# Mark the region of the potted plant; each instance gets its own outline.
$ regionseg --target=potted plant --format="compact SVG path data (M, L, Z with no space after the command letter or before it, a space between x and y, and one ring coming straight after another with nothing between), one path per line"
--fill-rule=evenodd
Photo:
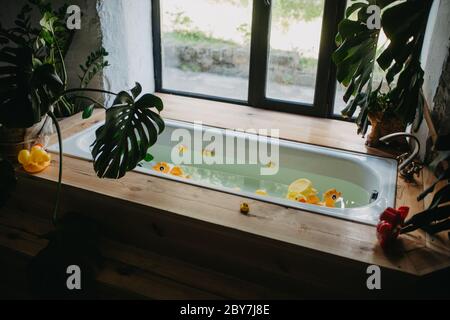
M413 130L417 130L422 120L423 100L421 92L424 73L420 64L420 57L422 45L432 1L410 0L403 1L393 0L368 0L364 1L354 0L346 11L345 17L340 23L336 38L337 48L333 55L333 59L337 67L337 80L347 88L343 100L348 104L342 112L343 116L350 118L359 110L356 120L359 134L365 135L370 124L373 130L369 135L366 142L369 146L378 145L380 136L399 131L404 131L408 125L413 124ZM373 21L372 12L369 7L374 5L381 9L381 28L377 28L370 25ZM386 45L380 47L380 37L383 31L388 41Z
M38 28L33 27L31 21L32 6L25 5L18 16L15 27L7 29L0 26L0 121L1 141L4 151L0 153L2 180L6 185L0 185L3 197L13 184L11 177L12 166L6 162L16 158L19 150L35 143L45 130L52 129L52 122L56 129L60 150L59 175L57 199L59 199L62 175L62 138L55 111L72 110L77 100L82 99L91 102L83 109L83 118L89 117L95 107L105 108L106 118L105 124L98 129L92 151L94 162L94 169L100 178L121 178L145 159L149 159L148 150L156 141L158 136L164 129L164 123L159 114L163 107L161 99L149 93L143 94L139 83L129 91L113 92L86 86L99 70L108 65L103 59L107 54L103 48L95 51L89 56L85 65L81 66L80 87L68 88L67 71L64 59L64 52L70 48L70 32L66 29L64 9L53 11L48 3L32 0L30 4L35 4L42 16ZM108 109L99 101L90 97L88 93L97 93L115 96L114 102ZM56 202L53 220L57 223L58 200Z
M48 246L35 256L28 267L28 279L32 293L41 298L81 298L91 297L95 288L95 274L101 266L101 255L97 247L98 232L95 221L79 213L67 213L62 217L58 216L63 167L62 150L62 137L57 118L83 111L82 118L89 118L96 106L106 110L105 124L96 130L96 139L92 147L95 171L100 178L121 178L141 162L152 158L148 151L164 128L164 122L160 116L163 106L161 99L149 93L143 94L139 82L130 90L124 90L118 93L88 87L91 80L104 68L108 66L106 49L100 48L89 55L85 64L80 66L79 87L69 88L64 56L70 45L72 33L65 27L65 6L55 12L47 1L28 0L42 15L38 28L33 27L31 21L32 6L26 4L17 17L15 27L7 29L0 26L0 207L5 204L16 183L14 163L21 149L28 149L37 142L45 143L45 137L56 127L59 146L59 174L53 218L54 230L49 234L40 236L49 240ZM83 290L74 292L66 289L66 269L69 264L75 264L83 268ZM107 109L101 102L89 95L93 93L112 95L116 98ZM87 106L79 101L88 101Z

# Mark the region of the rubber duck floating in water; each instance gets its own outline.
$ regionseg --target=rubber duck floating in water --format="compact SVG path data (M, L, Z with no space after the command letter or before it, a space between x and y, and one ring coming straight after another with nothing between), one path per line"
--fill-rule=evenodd
M50 164L51 160L51 155L45 151L42 145L34 145L29 152L29 150L25 149L20 152L18 156L18 162L22 165L24 170L29 173L37 173L41 172L47 168Z
M185 145L180 145L178 148L179 154L182 155L189 150L188 149Z
M335 207L335 204L338 199L341 198L342 194L342 193L333 188L334 189L330 189L323 194L323 198L322 202L317 203L322 206L331 207Z
M153 166L153 168L154 170L165 174L170 174L175 176L189 179L190 177L189 175L185 175L183 170L181 167L177 166L175 166L171 167L168 163L164 162L160 162Z
M168 174L170 170L170 166L165 162L160 162L153 166L153 169L162 173Z
M295 181L288 187L288 191L287 198L291 200L300 202L314 204L316 204L321 200L317 197L318 191L314 189L311 181L303 178L304 179L299 179Z
M317 190L313 188L313 185L311 181L305 178L294 181L288 188L288 192L286 197L290 200L304 203L317 205L331 207L335 207L335 202L343 195L335 189L331 189L324 193L323 197L321 202Z

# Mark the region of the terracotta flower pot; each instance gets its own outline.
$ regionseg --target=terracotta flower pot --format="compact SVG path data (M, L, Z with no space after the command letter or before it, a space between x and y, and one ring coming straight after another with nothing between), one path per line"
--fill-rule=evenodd
M13 164L17 164L17 157L19 152L24 149L29 149L34 145L39 143L44 146L48 145L49 137L53 132L52 122L49 116L44 116L40 122L29 128L7 128L0 125L0 158L8 160Z
M403 132L406 130L406 126L400 118L396 116L391 113L375 112L369 112L368 117L371 124L371 130L366 140L366 145L373 147L380 145L379 139L384 136L397 132ZM396 145L399 146L407 146L407 141L403 138L399 138L391 141Z

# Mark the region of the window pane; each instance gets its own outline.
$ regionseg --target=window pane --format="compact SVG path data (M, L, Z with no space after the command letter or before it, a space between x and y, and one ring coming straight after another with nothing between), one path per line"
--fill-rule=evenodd
M272 13L269 62L268 70L267 97L296 102L313 104L314 98L320 42L324 0L272 0Z
M252 7L252 0L162 0L161 5L162 76L163 88L166 89L243 100L248 100L248 86L250 51L250 42Z

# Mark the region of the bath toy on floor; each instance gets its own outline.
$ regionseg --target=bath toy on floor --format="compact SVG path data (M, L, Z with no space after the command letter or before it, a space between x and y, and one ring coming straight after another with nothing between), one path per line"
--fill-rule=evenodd
M323 198L322 202L319 202L318 205L329 207L335 207L335 203L342 195L342 193L333 188L334 189L330 189L323 194Z
M250 210L249 207L249 205L248 204L244 202L245 203L241 203L240 208L240 212L243 214L248 214Z
M262 189L259 189L255 191L255 194L263 196L267 196L268 195L267 191Z
M25 149L21 151L18 156L18 162L22 165L24 170L29 173L38 173L42 171L47 168L50 164L51 160L51 155L45 151L42 145L36 145L31 148L31 152Z
M165 162L160 162L153 166L153 169L162 173L168 174L170 170L170 166Z

